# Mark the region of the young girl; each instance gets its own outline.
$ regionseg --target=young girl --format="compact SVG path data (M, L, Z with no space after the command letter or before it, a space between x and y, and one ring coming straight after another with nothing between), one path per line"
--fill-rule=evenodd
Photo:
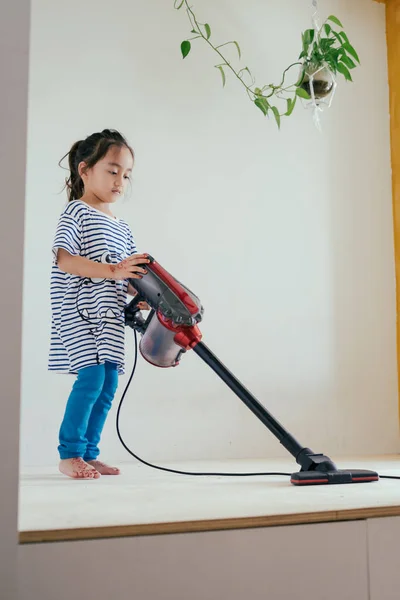
M70 176L66 183L69 202L60 217L53 246L53 263L51 281L52 327L49 369L59 372L76 374L77 377L68 400L59 434L60 472L72 478L98 478L102 475L117 475L120 471L98 460L100 439L104 424L118 385L118 375L124 372L124 311L127 293L135 295L135 291L126 280L140 278L146 273L145 264L149 262L145 255L137 253L135 244L129 225L112 214L111 205L124 194L134 164L134 153L122 135L115 130L104 130L75 143L65 157L69 157ZM146 303L140 303L139 308L148 309Z

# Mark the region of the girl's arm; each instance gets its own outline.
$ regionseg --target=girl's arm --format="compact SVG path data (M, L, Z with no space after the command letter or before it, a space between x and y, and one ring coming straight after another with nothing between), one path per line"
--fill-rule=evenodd
M105 264L90 260L84 257L77 255L72 255L62 248L59 248L57 255L57 264L60 270L64 272L82 277L114 279L119 280L131 278L140 278L146 273L145 269L139 266L149 262L146 255L136 254L124 260L117 264Z
M97 262L87 259L81 256L73 256L63 249L58 249L57 264L60 270L66 273L82 277L97 278L111 278L112 272L111 274L110 265Z

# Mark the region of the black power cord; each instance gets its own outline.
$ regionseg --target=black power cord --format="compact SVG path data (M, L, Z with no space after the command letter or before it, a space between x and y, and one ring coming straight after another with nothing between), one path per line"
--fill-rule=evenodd
M123 393L118 408L116 418L116 426L117 434L121 443L128 453L140 462L151 468L171 473L193 476L208 476L231 477L271 476L287 476L291 477L291 474L279 472L239 473L226 473L204 472L194 472L178 470L155 465L143 459L134 453L125 443L121 435L119 427L119 418L122 405L134 375L137 365L138 353L137 334L134 329L135 351L134 363L131 374ZM400 476L384 476L379 475L379 479L393 479L400 480Z
M134 362L132 371L122 396L118 407L116 419L116 428L119 439L121 443L128 453L142 463L149 467L166 472L184 475L195 476L208 476L231 477L268 476L292 476L288 473L274 472L246 473L227 473L205 472L193 472L177 470L155 465L141 458L137 455L127 446L122 438L119 427L119 418L122 405L130 385L136 369L138 354L137 334L134 329L135 351Z
M80 318L84 321L88 323L97 327L98 324L87 317L82 312L79 307L79 302L80 298L79 296L83 286L90 282L93 286L98 286L103 284L104 280L98 282L94 282L89 278L83 277L80 282L77 291L75 303L75 307ZM109 318L116 322L123 321L123 314L122 311L120 316L115 315Z

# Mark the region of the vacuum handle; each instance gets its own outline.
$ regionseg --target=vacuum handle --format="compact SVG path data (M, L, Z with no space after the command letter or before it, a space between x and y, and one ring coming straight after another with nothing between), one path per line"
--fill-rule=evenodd
M199 342L193 349L196 354L214 370L214 371L262 422L273 434L296 460L299 454L306 450L311 451L303 447L257 400L241 383L222 363L203 342Z

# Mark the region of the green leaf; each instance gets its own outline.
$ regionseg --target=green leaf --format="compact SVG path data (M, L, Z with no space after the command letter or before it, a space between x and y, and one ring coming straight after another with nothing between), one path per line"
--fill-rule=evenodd
M303 47L303 51L307 53L309 47L312 42L313 42L315 33L314 29L308 29L303 33L302 37Z
M200 33L196 30L194 29L193 29L192 28L191 33L196 34Z
M240 69L239 73L238 71L238 75L242 80L241 74L245 71L247 71L251 78L253 79L253 77L249 68L247 67Z
M301 98L309 100L311 97L307 92L307 91L300 87L297 87L296 90L296 95L300 97Z
M305 70L303 69L300 74L298 81L295 84L296 87L298 87L303 83L305 75Z
M335 74L336 74L337 70L337 61L332 59L333 60L329 59L329 60L327 59L326 61L331 71Z
M343 43L342 39L340 35L340 34L332 29L332 33L335 37L341 46Z
M262 111L264 115L267 115L269 107L269 104L265 97L257 97L254 101L255 105Z
M280 114L278 108L274 106L271 106L271 108L274 114L275 118L276 121L279 129L280 129L280 125L281 121Z
M329 51L332 46L335 42L335 40L331 38L325 38L320 40L320 49L325 53Z
M178 10L181 8L185 1L186 0L181 0L180 4L179 5L178 7L177 5L179 1L180 0L174 0L174 8Z
M349 69L353 69L357 66L352 59L348 57L345 53L343 53L340 59Z
M345 42L349 43L349 39L346 34L342 31L341 33L340 31L340 36L342 37Z
M186 40L181 43L181 50L183 58L185 58L189 53L191 49L191 45L189 41Z
M222 78L224 88L225 86L226 80L226 76L223 67L220 65L216 65L216 69L217 67L220 71Z
M343 45L343 48L351 55L355 58L355 59L360 65L360 61L357 53L353 47L349 43L345 42Z
M307 52L309 44L307 36L307 32L304 32L302 35L302 40L303 52Z
M337 66L337 70L342 74L343 74L346 80L351 81L352 81L352 78L350 73L346 66L341 62L339 62Z
M297 99L297 97L296 95L293 99L289 98L287 100L287 111L285 114L286 116L290 116L292 113L295 107Z
M327 20L329 20L331 21L340 27L344 28L343 27L342 23L340 22L338 18L333 15L330 15Z
M210 38L211 34L211 30L209 24L205 23L204 26L206 32L206 36L207 40Z
M332 30L331 26L329 24L325 24L324 27L326 35L329 36Z
M236 46L238 51L239 59L241 58L241 50L237 41L233 41L233 42Z

